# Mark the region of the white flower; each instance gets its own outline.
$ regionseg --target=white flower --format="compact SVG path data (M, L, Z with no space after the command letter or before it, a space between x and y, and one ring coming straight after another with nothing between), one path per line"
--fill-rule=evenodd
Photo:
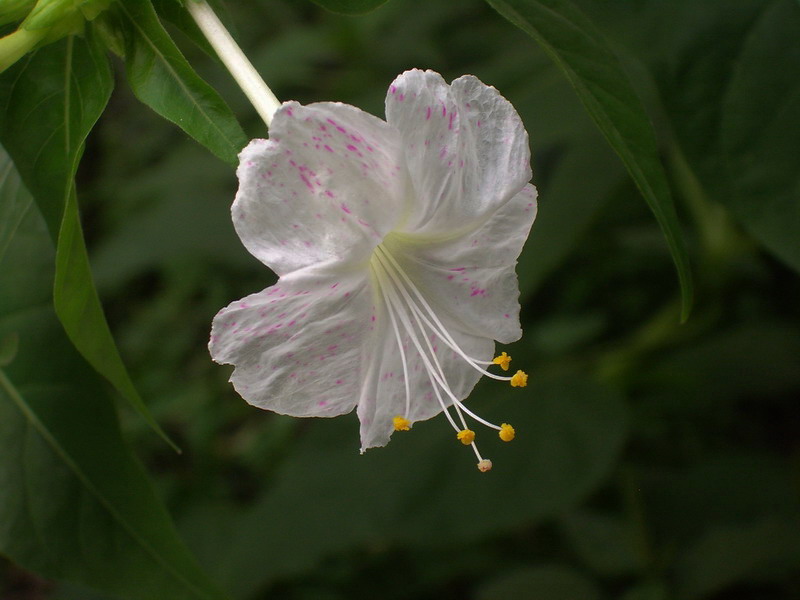
M462 403L482 374L523 386L527 377L521 372L506 378L485 371L493 363L509 369L505 353L493 361L494 340L508 344L521 336L515 263L536 214L536 189L532 186L527 132L512 105L495 90L472 76L462 76L449 85L436 72L413 70L398 76L386 97L386 122L351 106L338 103L284 103L274 116L269 140L254 140L240 153L239 189L232 208L233 223L246 249L281 277L276 285L228 305L215 316L209 348L215 362L236 365L230 381L245 400L258 407L293 416L337 416L358 408L362 450L386 444L394 430L401 430L444 411L462 443L472 445L484 471L492 465L479 455L464 415L498 430L504 442L514 438L510 425L497 426L480 419Z

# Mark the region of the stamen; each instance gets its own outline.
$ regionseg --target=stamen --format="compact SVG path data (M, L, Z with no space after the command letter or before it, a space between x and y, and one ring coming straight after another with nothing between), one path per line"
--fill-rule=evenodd
M475 438L475 432L471 430L467 429L463 429L457 433L457 439L461 441L461 443L465 445L469 445L473 443Z
M427 336L423 336L428 347L433 361L437 369L433 369L427 357L422 351L416 341L417 348L429 373L441 387L453 402L455 409L459 415L462 410L479 422L489 427L499 431L500 427L487 421L471 411L452 393L444 378L444 373L440 365L435 353ZM386 272L405 299L408 306L417 321L418 327L422 330L418 311L414 310L413 302L399 281L394 276L387 268ZM411 329L404 314L400 311L400 318L407 330ZM384 268L386 267L381 256L376 254L377 258ZM390 292L394 294L394 289L393 287ZM509 380L512 378L503 378L503 380Z
M507 442L512 441L515 437L515 429L510 425L506 423L503 423L499 432L499 436L502 441Z
M480 364L491 365L494 361L484 361L468 356L458 345L446 329L421 293L391 254L379 245L375 248L386 258L412 291L420 303L434 321L435 325L410 301L409 305L412 310L418 313L432 331L440 336L445 343L449 347L474 368L486 376L498 380L509 381L510 378L497 375L477 366ZM389 276L396 280L392 271L387 269ZM405 286L397 285L402 291Z
M512 387L526 387L528 378L528 375L524 371L518 370L515 375L510 378L510 383Z
M373 271L378 278L380 288L389 311L397 310L401 321L417 351L422 359L430 376L432 371L431 367L413 330L404 313L398 305L399 301L394 290L387 282L383 270L376 268L373 264ZM437 387L433 385L434 392L446 417L455 431L458 432L460 429L453 419L440 395Z
M471 446L478 460L478 468L484 473L492 468L491 461L482 457L475 443L475 432L468 428L464 413L481 423L496 430L503 441L511 441L515 434L513 427L505 423L498 426L483 419L467 408L455 395L447 382L443 368L431 342L438 337L456 354L481 373L498 380L509 381L513 387L525 387L528 376L520 370L512 377L495 375L478 366L496 364L506 371L511 358L505 352L491 361L483 361L470 357L459 347L420 292L387 250L378 244L373 255L376 260L369 263L376 278L389 314L402 361L406 398L406 415L410 414L410 392L407 360L400 332L401 326L423 363L435 395L446 417L457 434L457 438L462 444ZM410 430L411 421L401 414L392 419L395 431ZM462 427L458 426L451 415L440 391L445 393L452 403ZM420 335L427 349L426 353L420 340ZM406 288L410 288L416 298L412 297ZM425 328L434 334L429 337Z
M494 358L492 362L500 366L503 371L508 371L509 367L509 363L510 363L512 359L504 350L500 355Z

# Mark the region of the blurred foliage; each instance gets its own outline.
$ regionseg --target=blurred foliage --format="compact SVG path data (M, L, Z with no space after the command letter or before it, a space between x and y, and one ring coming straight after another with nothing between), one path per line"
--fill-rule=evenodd
M177 456L133 411L121 406L124 433L132 440L187 543L206 571L231 597L244 600L579 598L750 600L800 598L800 282L798 278L798 72L800 9L796 1L579 1L579 5L610 41L653 119L695 269L696 301L690 321L679 326L680 300L668 248L638 192L559 71L532 41L480 1L392 0L367 15L341 16L308 3L272 1L229 3L226 23L280 99L344 101L380 115L387 83L408 67L432 68L450 79L469 72L496 87L517 107L530 134L541 212L519 264L525 336L508 351L533 374L524 397L482 382L470 399L488 419L513 421L519 438L508 446L487 448L496 469L481 476L438 417L360 457L356 415L330 420L293 420L249 408L227 384L228 368L212 364L205 350L211 318L222 305L273 283L274 277L241 247L227 213L237 185L232 168L142 105L120 84L87 144L78 175L82 220L97 288L127 367L155 418L185 451ZM24 222L41 238L45 229L18 188L0 190L16 200L0 203L1 306L24 305L38 255L13 234ZM266 136L263 124L217 62L191 43L193 30L176 17L166 24L193 67L229 104L250 137ZM105 600L112 598L79 586L82 578L28 561L23 566L72 583L42 581L8 562L1 571L0 594L12 599ZM39 356L20 337L20 355L7 367L57 377L75 360L42 338ZM61 413L72 422L102 429L109 411L74 403ZM25 427L8 415L0 424L4 449ZM0 318L0 348L12 347L4 332L18 330L3 312ZM53 460L35 436L29 442L38 461ZM53 485L78 493L63 467ZM104 556L105 549L87 537L82 550ZM3 471L0 486L21 485ZM97 508L86 505L86 516L99 519ZM120 82L127 67L114 64Z

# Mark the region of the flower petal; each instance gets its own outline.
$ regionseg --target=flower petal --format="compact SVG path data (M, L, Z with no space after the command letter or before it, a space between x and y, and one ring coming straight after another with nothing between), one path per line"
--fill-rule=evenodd
M438 314L447 314L462 332L490 338L507 344L521 337L519 318L519 288L515 270L516 262L537 213L536 188L529 184L480 226L467 235L421 243L412 235L390 235L384 243Z
M386 100L387 122L399 130L404 142L405 157L417 202L414 212L405 225L404 230L435 234L458 231L461 227L469 227L510 200L531 179L530 156L527 134L514 107L492 87L487 86L473 76L459 77L449 87L439 74L431 71L412 70L400 75L390 87Z
M362 451L374 447L386 445L393 431L392 418L400 414L412 423L428 419L439 414L443 410L437 399L426 367L410 336L398 318L398 328L405 354L410 394L409 407L407 411L403 367L397 339L391 324L387 306L383 303L376 317L377 330L369 365L365 371L362 391L357 412L361 423L360 430ZM479 379L481 375L448 347L436 334L425 332L444 374L445 380L456 397L461 400L467 397ZM494 350L492 339L482 338L456 331L452 322L444 315L444 324L461 348L474 357L490 359ZM427 344L417 330L415 337L422 348L428 353ZM445 405L449 407L453 403L445 393L441 392Z
M284 277L274 286L235 302L220 311L214 319L209 347L213 359L219 363L236 365L231 380L238 393L252 405L291 416L335 416L352 411L361 394L364 354L372 333L373 297L365 271L340 275L307 269Z
M356 262L366 260L371 250L395 224L405 207L407 181L401 155L399 135L384 122L354 107L336 103L322 103L304 106L287 101L274 115L270 140L254 140L241 152L238 173L240 186L232 208L233 222L242 242L252 254L280 275L323 261Z
M362 450L387 444L393 430L392 418L401 413L413 423L433 417L443 410L437 400L424 362L399 318L398 322L406 363L404 370L396 336L380 292L367 278L353 272L335 275L330 271L306 269L284 277L274 286L235 302L220 311L214 319L209 347L213 359L219 363L236 365L231 380L237 392L250 404L282 414L300 417L331 417L349 412L357 405L361 428ZM452 392L461 400L467 396L480 376L434 334L425 332ZM494 347L492 340L458 332L445 314L444 323L464 351L476 357L491 357ZM405 374L409 380L410 408L406 410ZM416 331L417 342L427 351L427 341ZM445 405L453 403L442 393Z

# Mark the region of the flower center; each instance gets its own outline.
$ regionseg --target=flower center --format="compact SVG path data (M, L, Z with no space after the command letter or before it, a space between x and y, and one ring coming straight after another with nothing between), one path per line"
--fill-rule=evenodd
M527 375L522 371L518 371L512 376L502 376L487 371L484 367L497 363L504 371L508 370L511 359L505 352L491 361L481 360L467 355L458 345L419 290L397 261L383 245L379 244L375 249L370 260L370 267L381 291L396 340L402 365L405 389L405 414L393 417L394 430L407 431L413 423L409 420L411 400L408 363L402 332L405 333L420 357L436 398L461 443L471 446L478 460L478 468L483 472L491 469L491 461L482 457L475 443L475 432L468 427L465 415L490 428L497 430L501 441L511 441L515 434L514 428L507 424L496 425L482 418L467 408L451 389L431 340L432 335L442 340L455 354L480 373L496 380L507 381L514 387L524 387L527 383ZM450 413L446 398L450 401L456 414L456 420Z

